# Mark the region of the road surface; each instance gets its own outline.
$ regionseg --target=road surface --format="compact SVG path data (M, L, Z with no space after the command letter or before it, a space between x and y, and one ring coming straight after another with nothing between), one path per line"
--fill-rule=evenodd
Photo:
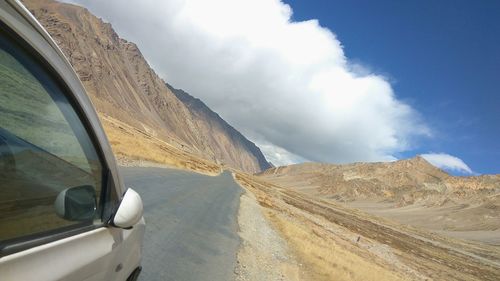
M143 281L166 280L234 280L234 269L239 243L237 216L240 195L242 190L234 181L230 173L226 172L217 177L210 177L188 172L171 169L157 168L135 168L121 168L126 187L132 187L141 195L144 205L144 215L146 222L146 231L143 252L143 271L140 277Z

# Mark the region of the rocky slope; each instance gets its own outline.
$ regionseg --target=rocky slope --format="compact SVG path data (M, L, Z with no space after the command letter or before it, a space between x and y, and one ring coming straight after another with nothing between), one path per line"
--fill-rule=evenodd
M136 45L119 37L110 24L104 22L90 13L87 9L74 5L55 2L51 0L27 0L23 2L48 31L73 65L101 116L108 116L119 120L133 127L185 151L195 154L212 161L225 164L252 173L261 171L270 167L259 149L207 107L199 107L187 100L180 100L148 64Z
M358 163L343 165L312 163L307 163L269 169L259 175L262 177L282 185L308 191L339 200L350 200L364 198L378 198L384 200L394 201L404 205L428 199L440 199L428 201L437 204L445 204L450 200L473 199L482 200L488 197L497 197L500 192L500 175L488 175L464 177L451 176L427 162L424 158L418 156L414 158L392 162L374 163Z
M216 148L212 149L215 159L223 159L231 166L237 166L238 163L258 163L259 167L263 170L271 167L264 157L256 157L262 154L260 150L255 144L244 137L240 132L235 129L207 106L199 99L195 98L182 90L173 88L171 85L167 84L168 88L172 91L179 100L185 104L192 114L196 117L195 122L199 132L205 137L207 142ZM213 134L212 131L219 131L226 132L226 134ZM235 146L237 149L225 149L230 146ZM251 152L243 154L238 152L245 151Z

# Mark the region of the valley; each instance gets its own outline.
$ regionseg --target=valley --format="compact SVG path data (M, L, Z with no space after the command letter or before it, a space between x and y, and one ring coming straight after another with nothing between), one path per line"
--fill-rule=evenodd
M500 220L500 176L490 175L463 177L454 177L433 166L424 159L418 156L411 159L385 163L362 163L339 165L308 163L270 169L260 174L260 178L319 199L329 201L385 218L440 234L499 246Z
M118 162L123 166L128 183L141 185L138 189L146 199L147 216L162 222L148 225L153 242L146 247L146 269L152 264L157 272L146 272L143 276L168 279L168 273L161 257L167 258L180 269L176 280L190 280L191 276L202 277L205 271L228 280L500 280L500 175L457 177L437 168L419 156L392 162L342 164L304 163L274 168L258 147L202 101L164 80L150 66L137 45L120 37L110 25L83 7L47 0L23 0L25 4L52 36L70 61L83 83L97 111ZM219 252L200 242L199 249L184 256L163 252L166 246L174 248L183 243L189 248L182 229L196 234L191 241L201 241L208 232L215 243L224 244L224 235L228 236L231 244L230 254L224 252L224 266L233 266L219 275L216 264L199 262L201 256L208 259ZM227 229L221 230L207 222L206 209ZM148 182L163 193L161 198L156 198L154 190L148 189ZM162 230L172 234L173 240L163 241ZM169 200L170 192L179 192L178 200ZM136 168L137 166L167 168L169 170ZM173 216L177 209L182 209L182 215ZM233 184L229 171L238 185ZM189 221L195 216L197 224Z
M290 244L298 259L304 263L308 269L308 280L486 280L497 280L500 273L500 247L489 244L454 238L437 234L420 227L416 227L365 212L328 199L324 199L268 182L259 177L239 174L236 179L244 186L255 193L258 201L265 211L268 218Z

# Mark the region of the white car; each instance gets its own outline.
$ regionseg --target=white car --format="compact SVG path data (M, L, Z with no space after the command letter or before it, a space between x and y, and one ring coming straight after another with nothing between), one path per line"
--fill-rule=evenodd
M92 104L74 70L50 36L22 4L14 0L0 0L0 281L55 280L136 280L140 272L141 250L145 227L141 197L134 191L124 187L110 146Z

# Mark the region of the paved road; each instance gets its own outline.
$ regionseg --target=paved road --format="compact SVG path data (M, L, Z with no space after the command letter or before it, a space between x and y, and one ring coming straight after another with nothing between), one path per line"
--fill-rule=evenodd
M237 214L241 189L233 180L231 174L227 172L217 177L204 176L192 173L170 169L156 168L121 168L126 186L134 188L142 197L144 204L146 227L143 256L143 269L140 280L146 281L163 280L233 280L236 255L239 244Z

